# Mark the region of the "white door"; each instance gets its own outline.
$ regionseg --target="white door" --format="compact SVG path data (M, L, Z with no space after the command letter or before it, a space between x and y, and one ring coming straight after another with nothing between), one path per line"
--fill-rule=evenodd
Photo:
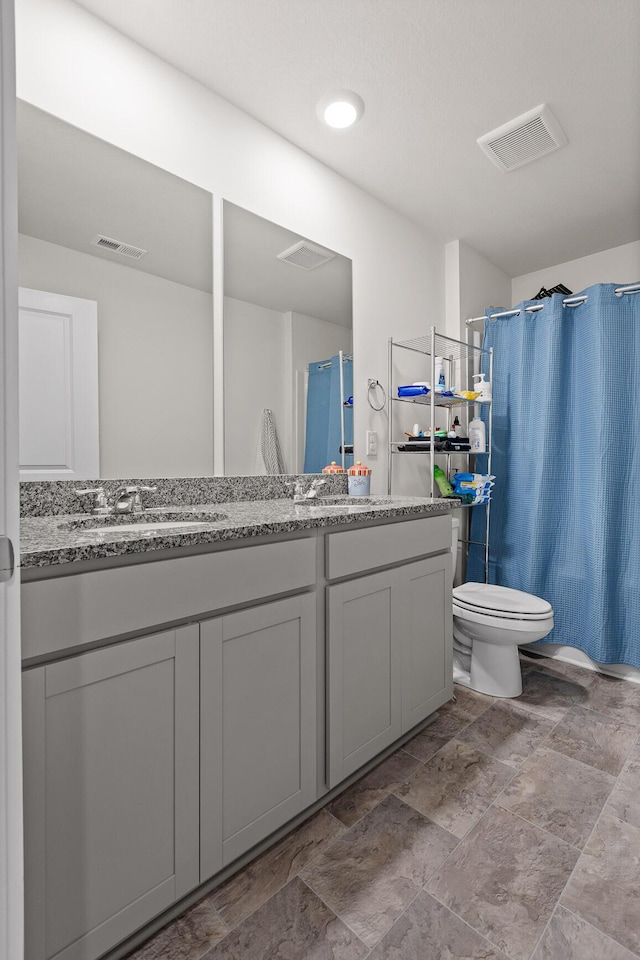
M100 477L98 429L98 353L96 301L26 288L19 288L19 399L20 419L19 423L20 479L25 480L83 480Z
M12 572L7 544L10 540L18 553L18 419L17 408L18 336L17 313L17 186L15 132L15 66L13 0L0 0L0 202L1 206L0 251L0 557L0 651L0 821L0 957L19 958L23 955L22 823L22 798L19 600L19 583L16 573Z

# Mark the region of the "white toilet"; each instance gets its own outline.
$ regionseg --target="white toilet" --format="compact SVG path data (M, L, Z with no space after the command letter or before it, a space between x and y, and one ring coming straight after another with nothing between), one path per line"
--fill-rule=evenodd
M453 588L454 681L486 694L498 697L518 697L523 689L517 645L538 641L548 635L554 626L553 609L547 601L522 591L490 584L468 582ZM453 517L452 540L452 552L454 576L456 568L459 520Z

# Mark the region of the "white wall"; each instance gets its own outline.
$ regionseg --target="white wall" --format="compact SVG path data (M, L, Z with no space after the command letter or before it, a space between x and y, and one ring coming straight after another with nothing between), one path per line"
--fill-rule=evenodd
M290 470L291 453L289 439L290 407L288 402L290 370L288 362L286 315L271 309L227 297L224 301L225 329L224 352L225 384L225 458L226 470L229 475L248 475L256 473L257 446L264 407L272 411L278 438L285 462L286 471Z
M119 264L21 234L19 250L19 282L21 286L90 299L98 302L100 451L101 477L160 477L212 475L213 468L212 373L212 295Z
M17 19L18 95L33 105L193 182L210 191L218 204L225 198L339 252L353 260L354 349L356 449L364 460L364 431L370 427L379 431L382 451L386 442L386 411L376 414L366 404L366 378L375 377L386 383L388 336L405 337L422 335L434 321L444 326L444 249L413 224L216 95L125 38L69 0L18 0ZM381 453L375 466L372 486L379 491L386 488L386 457ZM395 489L418 492L409 475ZM214 289L214 301L222 312L221 289Z
M486 307L491 306L501 307L510 305L511 295L511 280L507 275L468 244L460 239L447 244L445 249L446 265L446 313L447 335L459 339L466 340L467 328L465 321L472 317L482 316Z
M256 452L264 407L272 411L286 472L301 472L304 459L304 424L306 407L305 374L308 363L334 356L340 349L351 352L351 331L341 326L293 312L283 313L225 296L224 301L225 332L224 347L225 387L225 454L226 472L230 475L245 475L256 473Z
M533 298L542 286L549 288L561 282L576 294L589 286L599 283L627 284L640 281L640 240L587 256L513 278L512 287L511 305L517 304L523 300Z

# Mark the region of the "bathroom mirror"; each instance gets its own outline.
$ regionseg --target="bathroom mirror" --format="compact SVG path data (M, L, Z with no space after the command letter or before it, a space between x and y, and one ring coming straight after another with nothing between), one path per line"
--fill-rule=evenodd
M352 463L353 414L352 305L352 272L350 259L227 201L223 205L224 253L224 369L225 475L244 475L260 473L316 473L332 460L340 462L344 446L346 467Z
M25 288L97 302L99 442L99 474L102 478L203 476L213 474L212 194L23 102L18 101L19 244L19 285ZM42 375L34 385L21 381L22 408L31 408L36 426L39 410L46 421L51 386ZM94 245L99 236L125 245L116 253L112 243Z

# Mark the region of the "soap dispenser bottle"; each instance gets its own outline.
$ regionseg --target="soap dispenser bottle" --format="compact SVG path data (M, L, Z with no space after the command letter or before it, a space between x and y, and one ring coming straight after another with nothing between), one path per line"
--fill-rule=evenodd
M484 380L485 374L481 373L473 376L473 380L478 380L478 382L475 386L479 394L475 401L482 403L490 402L492 398L491 389L491 384L487 381Z

